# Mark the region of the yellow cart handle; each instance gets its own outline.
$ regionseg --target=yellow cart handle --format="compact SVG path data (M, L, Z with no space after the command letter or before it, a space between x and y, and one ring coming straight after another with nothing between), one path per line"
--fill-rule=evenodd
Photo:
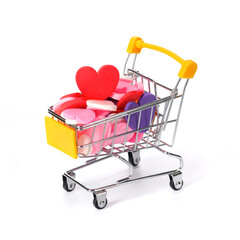
M196 72L197 68L197 64L191 60L185 60L180 57L174 53L162 47L151 44L146 43L139 37L132 37L130 40L127 50L127 51L129 54L133 53L137 54L141 52L142 48L146 48L158 51L163 53L171 57L181 64L181 68L178 74L179 77L182 78L193 78Z

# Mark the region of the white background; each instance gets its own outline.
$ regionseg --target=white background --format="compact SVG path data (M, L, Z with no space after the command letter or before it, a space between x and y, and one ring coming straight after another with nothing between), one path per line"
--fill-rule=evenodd
M0 217L1 222L0 239L65 239L69 238L96 239L239 239L239 158L237 154L239 130L238 118L239 70L240 41L239 28L240 19L238 1L231 0L227 1L187 1L124 1L49 1L8 1L0 2L0 70L1 92L0 96L1 176ZM128 41L133 36L139 36L146 42L166 47L185 59L191 59L198 63L198 70L188 87L181 117L175 146L170 151L182 155L185 165L183 172L184 186L181 191L175 193L169 186L168 178L164 177L122 186L108 191L108 206L100 211L92 206L92 195L80 188L70 193L63 191L61 176L63 172L81 164L82 159L74 160L46 144L44 118L47 113L47 108L64 95L78 90L75 81L75 74L79 67L87 65L97 69L106 64L113 64L122 72ZM151 77L158 76L171 84L176 79L180 65L166 56L144 49L137 60L137 69ZM146 173L171 166L172 160L168 162L159 152L143 151L141 165L136 169L140 173ZM114 160L93 171L93 178L101 171L107 170ZM117 174L122 174L119 167Z

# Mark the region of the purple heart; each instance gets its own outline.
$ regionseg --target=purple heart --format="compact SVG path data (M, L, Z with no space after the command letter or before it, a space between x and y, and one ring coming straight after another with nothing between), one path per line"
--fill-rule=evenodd
M135 112L137 113L133 113L129 115L129 126L134 130L136 130L138 126L139 112ZM139 104L135 102L131 101L127 103L125 107L124 111L131 110L131 109L139 107ZM125 116L126 123L128 120L128 116Z
M152 107L154 108L151 107L144 110L142 110L141 114L141 118L139 126L139 129L148 127L151 125L155 112L156 106ZM125 111L141 106L154 101L156 100L156 97L152 94L147 92L142 94L138 102L138 104L135 102L128 102L124 109ZM129 124L129 125L133 130L137 130L138 128L139 115L140 113L138 112L130 115ZM143 133L147 131L149 129L139 131ZM128 116L125 116L125 120L127 121L128 120ZM152 110L152 115L151 113Z
M152 122L155 113L156 105L155 107L154 105L153 110L152 107L146 109L142 111L141 116L140 128L144 128L150 126ZM150 103L156 100L156 97L152 94L147 92L142 94L138 102L138 103L140 106L144 105L148 103ZM140 132L145 132L149 129L142 131ZM152 115L151 112L151 110L152 111ZM151 118L150 116L151 114Z

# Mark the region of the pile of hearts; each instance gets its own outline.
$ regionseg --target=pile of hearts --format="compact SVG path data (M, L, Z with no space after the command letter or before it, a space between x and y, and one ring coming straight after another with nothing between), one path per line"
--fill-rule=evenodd
M131 79L120 78L118 69L111 65L103 65L97 73L93 68L87 66L79 69L76 74L76 82L80 92L73 93L63 96L53 107L53 111L57 114L62 116L67 124L74 124L83 126L115 114L132 109L151 102L155 101L156 97L148 92L144 92L144 87L142 82L136 82ZM131 142L140 141L154 118L155 111L155 107L143 110L139 117L139 112L120 118L116 121L109 121L105 124L100 124L95 127L93 127L77 132L77 137L79 149L79 153L86 155L93 155L99 152L101 148L113 144L125 143L123 141ZM138 132L133 132L133 130L141 129L146 128ZM103 142L98 142L105 139L108 139ZM112 136L117 136L113 140ZM87 145L91 143L97 143L95 144ZM140 117L140 123L138 122Z

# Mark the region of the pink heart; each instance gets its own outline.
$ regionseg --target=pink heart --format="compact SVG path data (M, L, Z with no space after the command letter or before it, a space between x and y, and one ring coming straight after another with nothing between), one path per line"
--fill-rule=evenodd
M66 119L66 123L69 124L87 124L91 122L95 119L96 116L94 111L93 110L85 109L75 108L71 108L73 109L67 109L62 112L62 116Z
M132 91L136 91L137 89L137 87L131 84L121 80L120 78L119 81L119 82L115 90L114 91L114 92L119 93L126 93Z
M125 121L119 121L121 122L117 122L117 127L115 122L111 127L111 133L109 137L113 137L115 131L115 136L117 136L123 134L127 132L131 132L132 130L129 126L126 130L127 124ZM126 135L128 136L124 135L117 137L114 138L114 144L124 143L126 136L126 141L128 141L134 137L134 133L130 133ZM104 146L111 145L113 143L113 139L112 139L104 142Z
M79 151L79 153L86 155L93 155L97 153L101 150L101 146L103 147L105 146L105 142L101 143L94 143L110 137L111 131L111 125L108 121L105 126L105 124L96 125L98 126L90 128L80 131L77 132L78 140L78 146L80 146ZM90 146L86 144L92 143L91 142L91 138L93 144Z
M76 97L67 97L65 98L64 98L60 100L55 104L53 106L53 111L58 114L60 115L61 113L61 108L62 104L64 104L66 102L70 101L74 99L76 99Z

